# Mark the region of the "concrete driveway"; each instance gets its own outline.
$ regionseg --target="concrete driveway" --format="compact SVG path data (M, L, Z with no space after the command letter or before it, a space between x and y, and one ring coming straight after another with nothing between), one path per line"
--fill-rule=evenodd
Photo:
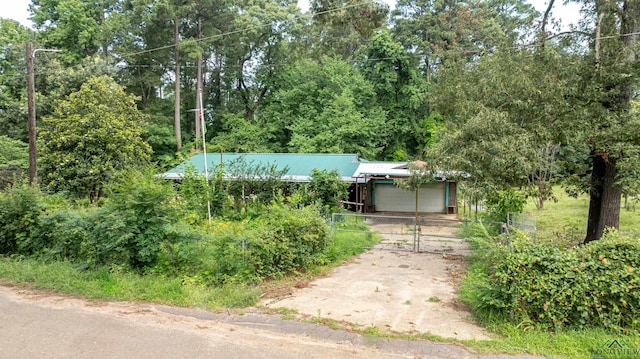
M422 233L435 234L442 237L424 237L421 246L426 252L395 251L389 249L388 241L397 242L407 235L394 237L391 227L396 226L396 233L404 233L403 224L376 223L370 227L385 234L385 241L374 248L356 257L348 263L336 268L326 277L312 281L306 288L297 289L289 296L264 300L261 304L269 308L288 308L305 315L322 317L354 324L362 328L374 326L380 330L410 333L427 333L447 338L466 339L489 339L488 334L474 322L467 307L457 300L459 282L465 271L466 263L462 254L468 254L467 242L453 237L456 227L438 225L439 221L422 228Z

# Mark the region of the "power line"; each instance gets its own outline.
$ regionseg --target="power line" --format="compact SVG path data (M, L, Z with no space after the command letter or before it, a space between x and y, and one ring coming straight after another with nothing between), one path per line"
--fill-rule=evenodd
M503 47L497 47L493 49L453 49L438 51L434 51L434 54L443 56L459 54L485 54L494 53L498 51L518 50L525 48L535 48L543 46L541 43L535 42L530 42L532 43ZM355 59L349 61L352 63L358 63L393 60L400 59L419 59L429 55L427 54L414 54L406 56L393 58L389 57ZM126 68L166 68L166 65L156 64L130 64L126 63ZM634 32L625 34L602 36L599 38L603 39L614 39L629 36L640 35L640 32ZM552 35L546 38L548 40L572 34L577 32L565 32ZM23 79L25 74L20 72L7 79ZM44 69L40 70L36 69L36 76L44 75L51 72ZM285 65L277 63L266 63L262 65L281 67ZM225 68L233 67L241 69L241 65L234 65L226 64ZM150 49L143 52L148 52L162 49L168 47L159 47L161 48ZM192 68L196 66L183 64L181 68ZM142 52L128 54L123 56L129 56L133 54L144 53ZM220 34L216 36L222 36L225 34ZM174 45L168 46L173 47Z
M199 39L195 39L196 42L201 42L207 40L215 39L227 36L245 32L270 26L274 23L266 23L264 24L258 25L246 28L209 36ZM327 14L344 10L365 5L376 4L378 3L375 1L368 1L360 3L354 4L344 6L339 8L326 10L311 14L311 18L321 15ZM176 44L168 45L149 49L122 55L124 57L142 54L172 48L176 46ZM291 19L285 19L282 21L293 20L298 20L299 16L295 16Z

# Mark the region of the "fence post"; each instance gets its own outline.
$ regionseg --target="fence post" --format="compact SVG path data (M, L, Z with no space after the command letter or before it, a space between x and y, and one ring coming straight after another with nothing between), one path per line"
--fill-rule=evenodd
M336 213L332 213L331 216L331 238L335 238L335 217Z

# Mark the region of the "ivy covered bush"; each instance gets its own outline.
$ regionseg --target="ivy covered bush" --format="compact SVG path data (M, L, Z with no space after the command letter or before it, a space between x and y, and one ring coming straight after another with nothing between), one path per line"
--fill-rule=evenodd
M501 312L520 322L526 322L551 329L568 328L580 329L588 327L613 329L624 333L640 330L640 242L636 239L622 237L616 232L609 232L601 239L588 244L570 249L562 249L556 246L547 244L529 245L516 245L513 253L506 254L491 270L486 284L493 290L483 292L485 296L481 300L485 306L490 307L496 312Z

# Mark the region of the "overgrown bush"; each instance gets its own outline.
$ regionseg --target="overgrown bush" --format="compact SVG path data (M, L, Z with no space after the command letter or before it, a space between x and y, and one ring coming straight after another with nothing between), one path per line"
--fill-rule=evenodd
M324 250L328 244L329 240L329 227L316 206L308 206L294 211L286 205L274 203L270 205L268 209L262 217L265 221L267 225L275 229L274 234L276 238L287 239L294 256L294 265L305 267L309 258Z
M162 243L177 239L170 222L175 221L175 195L171 184L153 176L152 170L141 172L132 171L120 174L117 180L109 186L109 197L102 206L83 209L60 208L40 216L38 223L34 223L24 246L28 253L46 259L75 261L87 267L99 267L105 265L125 265L137 270L151 267L157 262Z
M33 250L28 243L33 229L37 227L39 216L43 208L41 201L41 195L38 189L23 183L11 187L4 192L0 194L0 254L29 254Z
M121 174L117 181L109 187L109 200L99 211L100 218L94 220L92 235L87 244L96 249L87 259L97 264L116 263L123 261L133 268L140 269L152 266L156 263L162 242L167 239L169 224L175 220L176 206L174 202L175 194L170 183L158 178L154 177L154 171L147 170L143 172L131 171Z
M212 222L182 223L179 218L180 198L170 183L153 176L154 170L122 172L106 189L106 195L99 204L73 205L59 196L43 196L30 186L15 187L0 195L0 249L7 254L21 254L47 260L72 262L80 268L95 268L108 267L147 272L159 275L179 278L185 283L216 285L232 282L254 282L269 277L278 277L293 271L309 269L312 265L326 262L324 251L329 243L329 228L317 205L307 206L300 201L287 202L281 191L275 193L276 199L269 204L265 204L262 211L253 218L248 217L241 221L230 221L221 217L214 218Z
M208 212L210 208L212 216L221 215L225 207L227 195L223 187L223 176L224 174L220 168L211 169L212 173L212 179L208 180L200 173L196 171L194 167L187 167L184 172L184 176L179 186L180 203L180 207L186 218L193 224L202 224L207 218Z
M329 244L329 228L317 207L311 206L294 208L280 202L272 202L258 218L239 221L229 221L218 218L202 230L201 240L185 239L171 243L164 241L157 265L151 270L155 273L181 277L184 282L209 285L219 285L231 282L251 283L270 277L280 277L292 271L309 269L313 265L325 261L324 251ZM192 236L197 230L190 228L189 232Z
M159 269L164 263L175 262L182 262L180 273L186 281L204 284L220 284L230 282L253 282L269 277L279 277L295 270L304 270L323 260L323 251L329 243L329 227L316 207L291 208L287 205L274 202L268 206L262 215L256 219L247 219L241 222L216 221L210 228L210 237L201 242L179 243L165 247L160 265L155 268L163 271L170 268Z
M252 264L248 259L247 245L249 238L255 234L248 221L240 222L220 221L215 222L206 229L207 233L203 233L199 240L185 240L165 245L160 264L169 270L175 270L175 275L182 277L183 281L190 283L209 285L219 285L232 282L252 282L259 279L251 268Z
M62 260L77 261L81 259L81 251L83 244L87 242L91 234L91 228L88 221L90 210L58 209L49 213L44 213L40 217L38 225L31 234L28 244L31 254L47 260Z
M488 277L480 275L466 281L475 280L476 293L474 307L481 308L484 313L501 313L516 321L550 329L569 328L607 328L624 332L640 330L640 243L637 239L621 238L617 232L610 232L601 239L582 246L566 250L550 244L526 245L515 245L513 253L507 254L490 269Z
M491 193L486 197L487 211L485 216L487 220L497 222L507 222L508 213L522 213L524 206L526 203L526 197L521 193L511 190L506 191L498 191Z
M313 169L311 175L310 182L300 189L304 201L307 205L316 204L322 207L322 215L328 216L332 213L338 211L341 207L341 200L347 198L347 191L348 185L342 181L337 170L328 171L324 170Z

